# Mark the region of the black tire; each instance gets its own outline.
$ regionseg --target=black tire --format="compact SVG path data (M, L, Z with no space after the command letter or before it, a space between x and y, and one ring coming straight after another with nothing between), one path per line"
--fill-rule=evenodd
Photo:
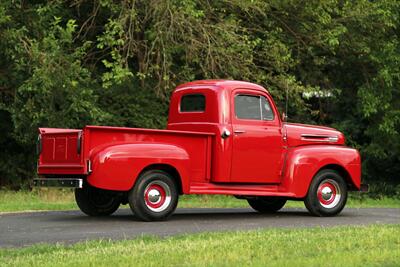
M256 198L247 199L248 202L251 207L255 210L261 213L272 213L276 212L282 208L285 204L287 200L285 198L275 197L254 197Z
M309 212L313 215L321 217L326 216L333 216L339 214L343 209L346 203L347 199L347 186L344 178L335 170L326 169L317 173L313 179L311 183L306 197L304 200L305 205Z
M178 202L178 194L177 187L172 177L166 172L158 170L154 170L143 173L138 179L133 189L129 192L128 199L130 207L136 217L144 221L157 221L164 220L171 216L175 210Z
M121 198L114 193L106 190L102 190L91 186L86 183L83 188L79 189L79 188L75 189L75 199L78 206L82 212L90 216L105 216L110 215L116 211L119 207L121 202Z

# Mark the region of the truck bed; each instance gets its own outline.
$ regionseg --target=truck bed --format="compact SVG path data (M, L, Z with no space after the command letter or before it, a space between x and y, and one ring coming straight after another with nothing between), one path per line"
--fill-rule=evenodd
M92 169L97 167L89 165L97 163L94 159L98 153L110 147L131 144L146 154L150 153L147 157L151 158L151 151L146 149L147 146L160 144L160 149L166 145L182 148L187 153L190 160L190 166L191 180L202 182L209 181L210 177L212 141L214 134L212 133L166 130L101 126L86 126L83 130L73 129L40 128L39 143L39 148L40 154L38 162L38 174L46 176L57 175L67 175L84 176L89 175ZM168 150L163 149L164 157L168 159ZM115 177L115 182L121 179L122 184L123 177ZM102 176L111 175L102 172ZM131 168L142 168L137 165ZM118 169L113 171L118 174ZM132 173L139 171L135 169Z

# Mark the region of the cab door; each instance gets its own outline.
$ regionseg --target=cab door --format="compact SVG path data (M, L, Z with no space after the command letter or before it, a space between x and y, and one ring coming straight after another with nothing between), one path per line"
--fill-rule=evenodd
M231 172L231 182L246 183L280 183L280 173L284 157L284 151L281 124L274 106L273 106L269 95L262 92L254 92L254 90L236 89L232 95L231 104L232 110L233 144Z

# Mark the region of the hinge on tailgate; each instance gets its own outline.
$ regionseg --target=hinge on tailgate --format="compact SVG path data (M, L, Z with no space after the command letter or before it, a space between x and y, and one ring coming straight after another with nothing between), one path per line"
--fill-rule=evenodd
M78 133L77 144L77 154L81 154L82 140L82 132L80 132Z
M37 138L36 145L36 154L39 156L41 154L42 150L42 137L40 133Z
M90 160L87 160L87 170L88 174L91 174L92 172L92 165Z

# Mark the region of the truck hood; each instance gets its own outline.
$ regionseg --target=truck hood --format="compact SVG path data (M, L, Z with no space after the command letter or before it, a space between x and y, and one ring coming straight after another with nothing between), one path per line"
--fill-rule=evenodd
M319 126L310 125L302 124L289 123L285 123L284 126L286 133L288 146L292 147L304 145L316 145L321 144L328 145L344 145L345 141L345 138L343 134L337 130L332 128Z

